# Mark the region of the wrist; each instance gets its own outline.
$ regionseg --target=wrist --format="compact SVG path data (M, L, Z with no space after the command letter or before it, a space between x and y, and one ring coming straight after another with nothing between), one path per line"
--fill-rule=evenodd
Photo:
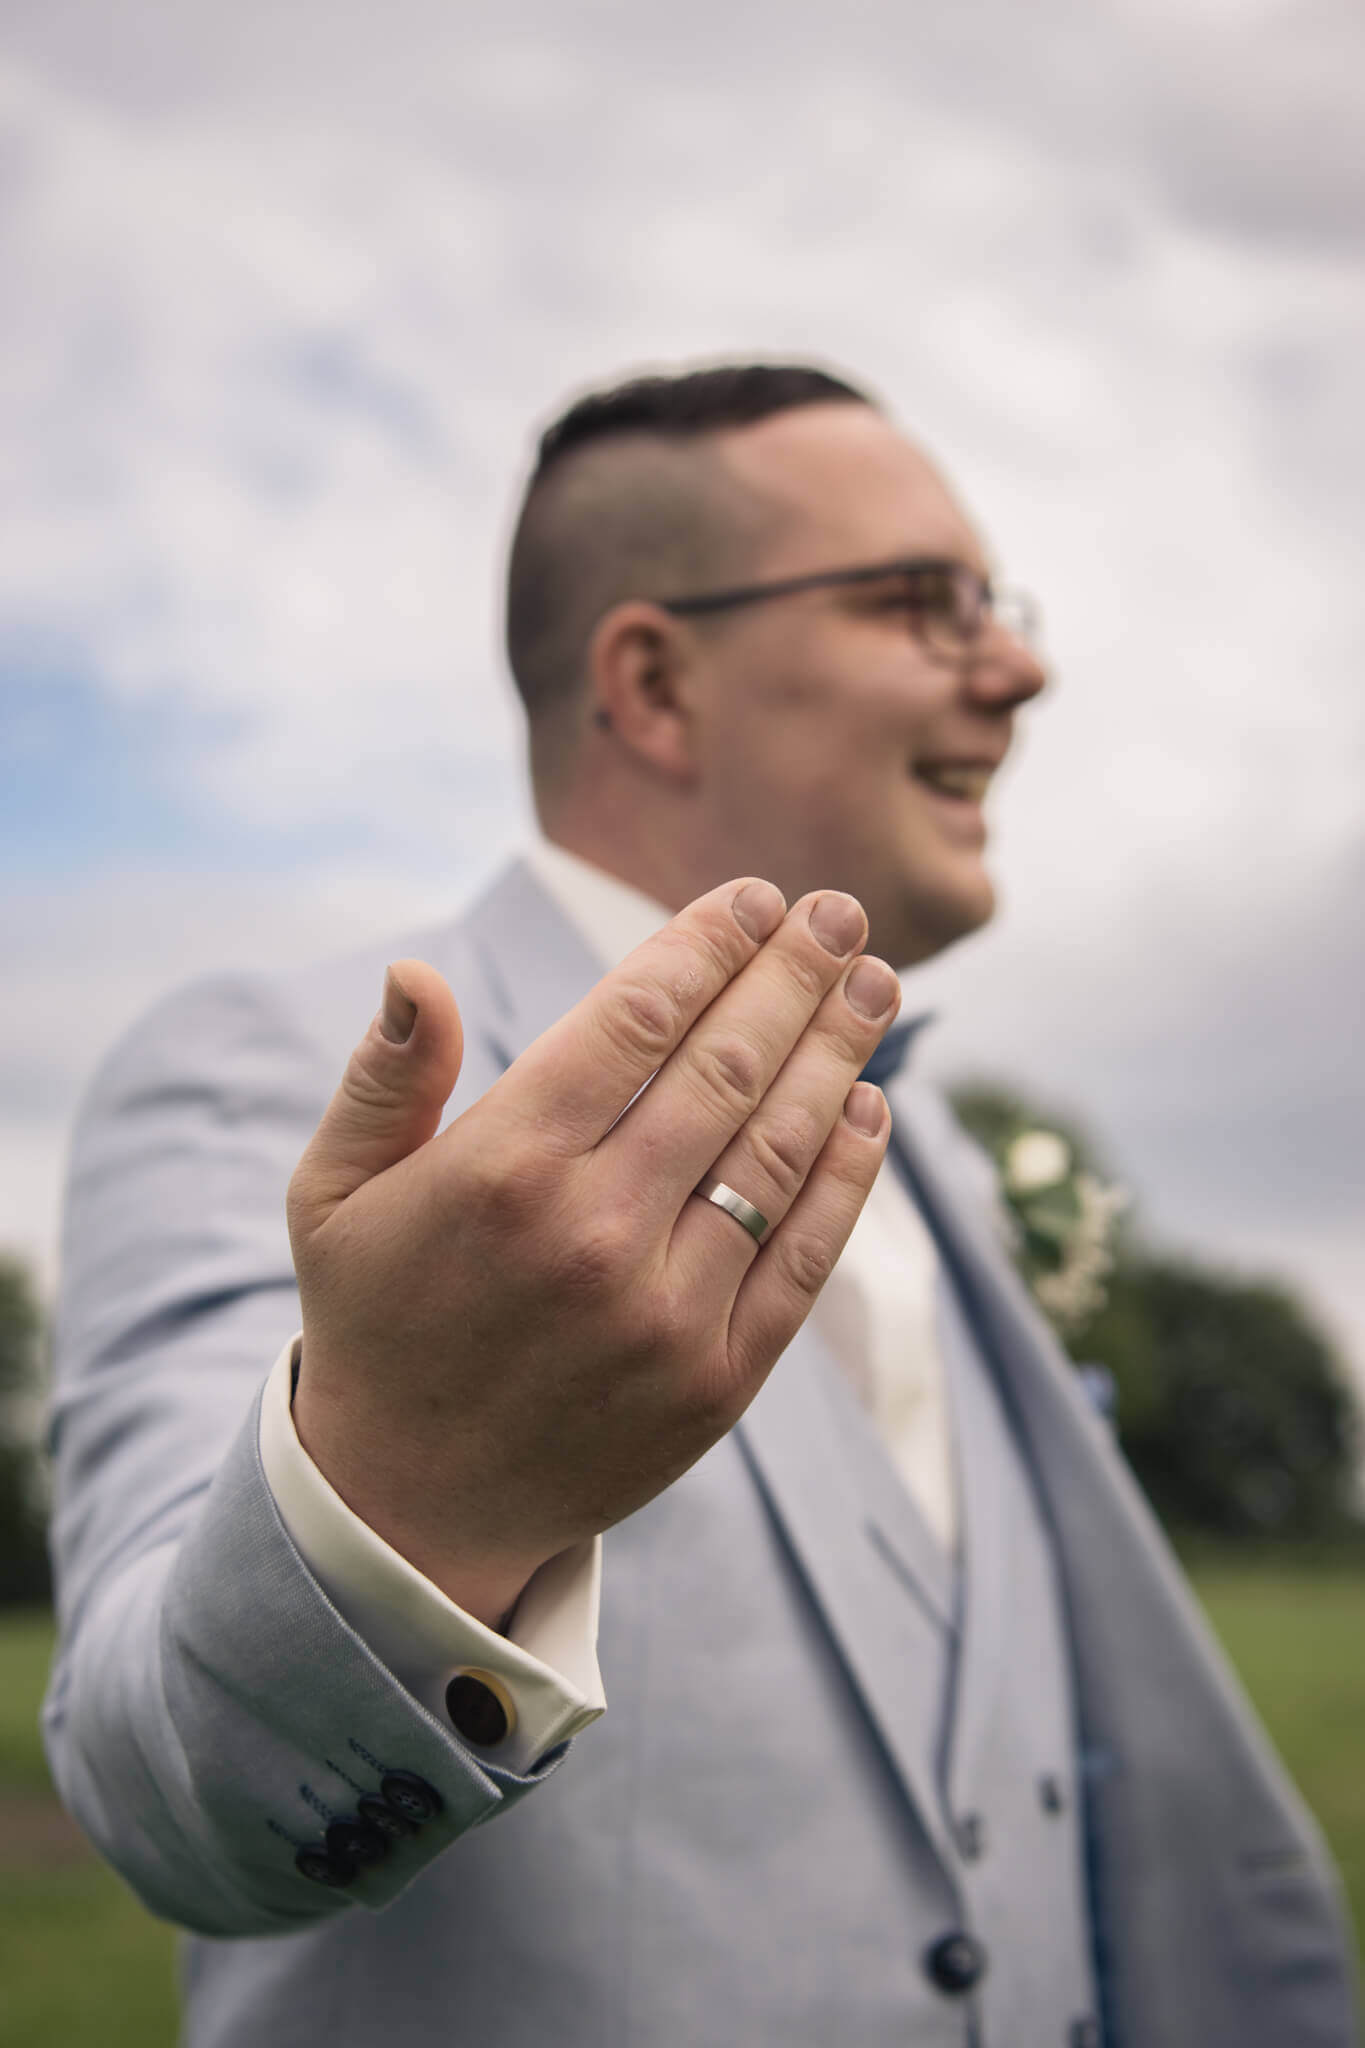
M323 1481L353 1515L467 1615L496 1632L504 1633L525 1587L547 1558L540 1555L490 1555L475 1535L452 1528L451 1502L475 1500L482 1489L473 1481L463 1488L457 1477L446 1479L437 1494L413 1483L413 1457L386 1442L381 1424L368 1414L361 1428L350 1427L343 1406L317 1394L325 1375L302 1372L303 1347L295 1359L289 1415L298 1444Z

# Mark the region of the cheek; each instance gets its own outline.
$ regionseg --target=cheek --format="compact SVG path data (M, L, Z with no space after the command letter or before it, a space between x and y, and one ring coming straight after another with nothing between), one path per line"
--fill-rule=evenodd
M918 724L916 677L906 675L903 655L889 656L878 645L874 662L863 648L853 676L845 645L832 651L817 640L796 640L775 661L771 647L743 681L735 677L724 724L717 732L713 764L732 791L748 786L808 806L812 826L817 814L850 833L850 807L860 802L887 804L908 784L914 727Z

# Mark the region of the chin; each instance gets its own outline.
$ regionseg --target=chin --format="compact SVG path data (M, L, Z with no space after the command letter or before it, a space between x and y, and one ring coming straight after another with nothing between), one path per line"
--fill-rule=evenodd
M870 939L871 950L878 951L897 968L909 967L924 961L985 926L994 914L996 903L995 888L983 868L970 877L955 878L938 889L915 888L897 903L883 939L875 932Z

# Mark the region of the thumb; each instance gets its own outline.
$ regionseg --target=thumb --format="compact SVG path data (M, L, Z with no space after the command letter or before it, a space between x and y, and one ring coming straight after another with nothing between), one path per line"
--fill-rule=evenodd
M419 960L402 960L386 968L380 1009L350 1059L341 1082L298 1165L290 1185L288 1207L291 1236L308 1238L360 1186L413 1153L433 1136L462 1064L463 1034L458 1008L449 986L435 969Z

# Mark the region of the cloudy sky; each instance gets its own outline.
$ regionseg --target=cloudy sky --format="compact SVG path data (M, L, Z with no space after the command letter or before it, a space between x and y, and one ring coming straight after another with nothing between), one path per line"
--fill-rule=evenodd
M844 365L879 388L957 477L1007 572L1043 596L1058 687L1032 718L995 812L1005 908L995 927L920 977L943 1014L930 1053L941 1074L995 1073L1092 1123L1155 1236L1303 1286L1365 1379L1361 902L1365 889L1362 488L1365 471L1365 18L1351 0L1056 0L927 8L889 0L836 10L804 0L681 9L561 0L483 10L431 0L291 5L8 0L0 14L0 686L4 708L0 813L0 1236L52 1273L65 1130L100 1050L164 987L200 970L313 956L458 905L526 824L518 729L496 647L498 565L533 426L575 388L629 366L700 355L793 351Z

